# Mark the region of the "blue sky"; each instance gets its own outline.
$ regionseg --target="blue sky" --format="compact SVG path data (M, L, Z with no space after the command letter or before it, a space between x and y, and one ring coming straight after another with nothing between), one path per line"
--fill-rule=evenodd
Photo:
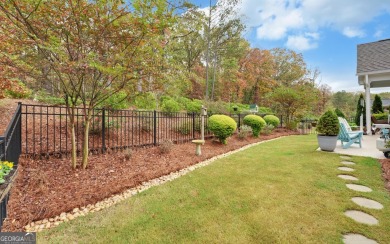
M334 92L344 90L352 92L358 91L365 91L363 87L358 85L356 74L356 49L358 44L376 41L390 38L390 0L242 0L238 7L240 15L247 28L244 37L250 42L252 47L267 49L278 47L288 48L303 54L308 67L319 69L321 73L320 82L329 85ZM207 8L210 0L190 0L202 8ZM372 93L377 93L390 90L390 89L372 89ZM213 5L218 0L212 0Z

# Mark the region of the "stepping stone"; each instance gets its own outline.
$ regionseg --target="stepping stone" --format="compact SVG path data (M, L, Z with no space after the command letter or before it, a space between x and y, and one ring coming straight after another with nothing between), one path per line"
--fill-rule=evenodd
M376 225L378 224L378 220L374 217L373 216L368 214L361 211L353 210L349 210L344 213L347 217L351 218L357 222L360 223L370 225Z
M362 185L352 184L346 184L347 188L349 188L349 189L361 192L372 192L372 189L368 187Z
M349 161L342 161L341 163L345 165L356 165L356 163Z
M352 158L348 156L340 156L341 159L347 160L351 160Z
M377 244L379 243L374 240L370 239L364 236L363 235L350 233L351 234L345 234L343 237L343 243L348 244Z
M353 176L347 175L338 175L338 177L344 179L345 180L349 180L356 181L359 179Z
M353 197L351 200L358 205L362 207L373 209L383 209L383 205L380 203L376 201L362 197Z
M343 171L350 172L354 171L354 169L347 167L338 167L339 170Z

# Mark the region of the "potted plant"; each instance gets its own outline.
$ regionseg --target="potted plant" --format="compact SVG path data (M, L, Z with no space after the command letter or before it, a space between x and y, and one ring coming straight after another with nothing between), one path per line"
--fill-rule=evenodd
M329 110L323 114L318 121L316 129L318 133L317 137L319 146L323 151L333 151L336 147L339 130L339 123L337 115L336 115L333 111Z

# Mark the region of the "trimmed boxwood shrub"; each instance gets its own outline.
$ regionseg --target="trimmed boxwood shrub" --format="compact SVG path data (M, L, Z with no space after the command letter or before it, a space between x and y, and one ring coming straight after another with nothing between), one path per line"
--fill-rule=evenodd
M226 139L231 136L234 132L236 130L237 126L236 122L231 117L224 115L213 115L209 118L208 125L208 129L212 132L213 132L215 136L219 139L221 143L226 144L228 144L227 143Z
M263 116L265 117L263 118L268 125L272 125L274 128L278 126L280 122L279 118L273 115L265 115L267 116Z
M253 136L258 137L262 128L266 125L266 124L265 120L261 117L257 115L248 115L244 117L243 122L246 125L250 126L252 129Z
M319 134L321 135L330 136L334 136L338 135L339 129L339 123L338 118L335 112L329 110L323 114L320 118L317 125L316 129Z

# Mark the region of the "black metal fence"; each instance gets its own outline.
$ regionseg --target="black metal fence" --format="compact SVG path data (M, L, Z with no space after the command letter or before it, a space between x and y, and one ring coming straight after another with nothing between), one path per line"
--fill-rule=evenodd
M14 163L14 170L16 170L21 152L21 106L23 106L19 103L16 110L14 115L4 134L0 139L0 161L9 161ZM9 197L9 192L6 188L6 191L1 192L0 205L0 231L2 226L3 222L7 215L7 205Z
M243 120L246 115L251 114L255 114L260 116L263 117L268 114L252 113L244 113L240 114L239 113L235 114L230 114L228 115L236 121L238 130L239 130L240 126L243 125ZM283 116L278 116L280 120L279 129L281 126L282 128L284 123L283 119Z
M347 117L346 120L347 118L347 122L351 123L355 123L355 117Z
M97 109L93 111L93 118L90 124L89 133L89 148L92 153L104 153L107 149L116 150L132 147L149 146L155 146L166 140L170 140L176 143L186 142L200 137L200 124L201 118L199 114L193 113L170 113L155 111L119 110ZM69 121L67 108L63 107L34 105L28 105L22 104L22 111L23 130L22 141L22 150L24 154L29 155L49 156L50 155L62 156L70 153L71 145L71 137L69 133ZM76 148L78 152L81 152L84 131L85 125L83 124L84 110L76 107L75 120ZM205 137L211 136L211 133L205 130ZM207 119L206 124L207 129Z
M317 134L316 129L316 127L318 120L312 119L303 119L299 122L298 126L298 130L300 133L301 134Z

